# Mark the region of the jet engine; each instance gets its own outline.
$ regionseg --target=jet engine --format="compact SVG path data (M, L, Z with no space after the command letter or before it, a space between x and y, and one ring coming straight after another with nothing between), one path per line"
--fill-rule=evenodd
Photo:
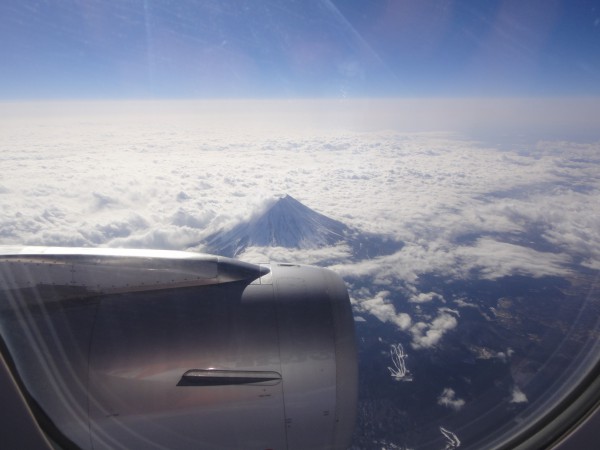
M337 275L327 269L291 264L251 264L223 257L186 252L134 250L33 247L5 247L0 249L0 327L2 355L33 423L39 425L45 438L63 448L102 449L344 449L349 446L356 416L357 391L357 359L352 312L345 284ZM2 427L9 431L12 425L3 422Z

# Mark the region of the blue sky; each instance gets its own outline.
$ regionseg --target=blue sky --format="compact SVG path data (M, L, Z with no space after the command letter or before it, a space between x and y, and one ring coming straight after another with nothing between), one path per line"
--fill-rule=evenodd
M367 97L600 96L600 7L594 1L499 1L385 1L214 1L122 0L110 2L94 0L19 1L4 0L0 5L0 100L83 98L209 98Z

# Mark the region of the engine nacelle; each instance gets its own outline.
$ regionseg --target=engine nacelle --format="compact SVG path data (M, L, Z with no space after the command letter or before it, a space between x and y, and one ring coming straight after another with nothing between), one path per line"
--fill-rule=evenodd
M349 447L356 414L357 390L357 357L351 308L344 282L329 269L287 264L255 265L220 257L184 252L130 250L25 247L2 249L0 256L0 325L4 358L10 361L12 374L18 379L38 422L50 437L60 444L96 449L300 449L343 449Z

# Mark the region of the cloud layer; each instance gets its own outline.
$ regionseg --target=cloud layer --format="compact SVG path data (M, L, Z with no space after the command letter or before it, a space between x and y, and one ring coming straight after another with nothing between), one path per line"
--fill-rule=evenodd
M545 141L497 148L452 132L394 132L393 107L372 110L383 116L377 129L373 120L363 127L354 125L350 115L326 120L326 111L344 111L344 107L305 102L300 115L291 104L247 103L242 109L227 103L121 103L109 104L1 104L0 161L3 174L0 184L0 244L135 247L202 250L202 240L212 232L248 219L277 195L290 194L311 208L349 226L405 242L403 249L389 256L354 262L346 245L319 249L249 248L241 258L254 261L278 260L328 264L347 279L369 279L368 291L351 290L356 309L393 324L411 336L413 349L433 346L457 324L457 315L442 309L446 301L436 292L420 292L416 286L421 275L431 273L454 279L474 277L492 280L511 275L543 276L566 275L580 267L599 270L600 252L600 142ZM389 298L390 287L402 289L413 306L430 305L438 311L426 320L396 310Z

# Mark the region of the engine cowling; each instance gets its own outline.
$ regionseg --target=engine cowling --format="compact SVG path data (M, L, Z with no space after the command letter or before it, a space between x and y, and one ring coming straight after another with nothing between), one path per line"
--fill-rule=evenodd
M42 426L56 440L82 448L307 449L341 449L349 447L356 414L357 388L357 364L352 311L344 283L335 273L322 268L286 264L254 265L226 258L194 253L132 250L35 248L5 249L0 258L1 295L0 330L13 371L22 384Z

